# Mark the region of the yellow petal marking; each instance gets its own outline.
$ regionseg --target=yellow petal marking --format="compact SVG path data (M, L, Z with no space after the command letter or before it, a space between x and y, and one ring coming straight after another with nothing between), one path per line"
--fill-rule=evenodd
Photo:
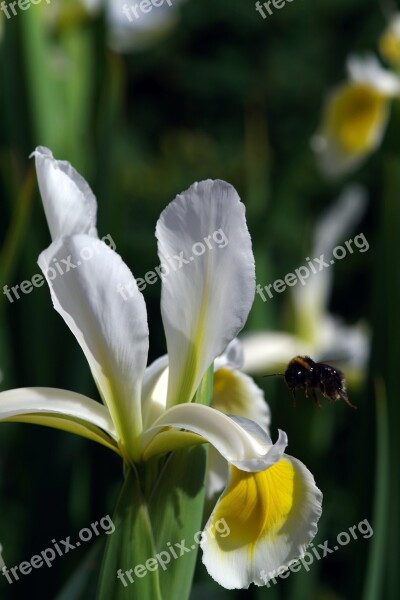
M367 84L351 83L343 86L338 90L327 107L326 118L326 135L336 139L344 154L355 154L369 151L373 149L377 140L377 135L385 119L387 106L387 98Z
M225 368L219 368L214 374L213 396L211 406L216 409L226 414L233 414L241 416L248 416L249 410L248 404L249 400L248 396L248 392L240 379L235 374L232 370Z
M274 538L283 527L293 506L295 497L295 471L290 462L282 458L279 462L262 472L252 473L241 471L235 467L231 467L231 480L214 513L213 523L217 523L219 519L224 519L230 530L229 536L223 537L216 535L217 542L222 550L228 552L248 545L248 552L252 557L258 540L266 536Z

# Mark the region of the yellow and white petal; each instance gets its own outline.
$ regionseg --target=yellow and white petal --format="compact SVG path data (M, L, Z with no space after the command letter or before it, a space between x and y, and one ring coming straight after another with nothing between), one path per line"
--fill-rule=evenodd
M351 80L361 84L366 84L381 94L387 97L392 97L400 94L400 78L394 73L383 68L375 56L370 53L362 57L358 57L352 54L347 61L347 69Z
M246 473L232 466L229 485L220 498L204 530L201 542L203 553L203 560L208 572L219 584L228 589L247 588L252 583L261 586L280 573L279 568L287 568L290 562L304 554L308 545L317 532L317 523L321 514L322 494L315 484L313 476L301 462L287 455L283 455L281 459L264 471L253 473Z
M46 216L51 236L53 241L59 237L83 233L97 237L96 223L97 203L94 194L85 180L67 161L58 161L54 159L50 150L44 147L38 147L31 155L35 157L36 169L39 187Z
M71 237L59 239L40 255L38 262L48 282L54 306L63 318L83 349L103 401L107 405L120 440L130 458L136 460L139 450L139 439L142 429L141 406L141 387L147 359L148 345L148 331L146 309L142 294L138 290L135 279L120 257L103 242L86 235L79 235ZM63 271L62 275L58 270L57 264Z
M190 403L172 406L155 422L151 428L143 433L142 441L143 455L147 459L156 453L169 452L168 441L163 448L156 440L158 432L168 427L176 429L175 436L179 437L182 430L199 435L215 447L218 452L231 464L245 471L256 471L263 470L280 459L287 445L287 435L280 430L277 442L273 444L267 432L253 422L243 417L235 416L228 416L208 406ZM173 439L174 431L168 438Z
M265 400L263 390L256 385L252 378L238 370L234 370L225 366L217 369L214 374L213 393L211 406L227 415L236 415L248 418L267 431L270 423L270 409ZM221 490L226 486L228 473L227 463L212 446L208 453L208 460L206 484L206 495L210 497Z
M21 388L0 393L0 421L32 423L53 427L77 434L100 443L113 450L118 452L118 439L113 422L106 407L83 395L65 390L52 388L38 388Z
M233 187L226 182L209 180L195 184L175 199L161 214L156 231L160 261L170 272L163 276L161 308L168 349L170 373L167 406L188 401L192 399L205 372L242 328L246 320L254 298L255 286L254 258L245 218L245 209Z
M322 169L327 175L333 177L342 175L358 167L369 154L378 147L381 142L387 122L389 113L389 101L387 96L368 83L355 81L344 84L335 89L328 98L325 105L321 130L312 140L312 146L317 155Z
M214 374L213 393L211 404L212 407L228 415L235 415L245 417L256 422L259 426L268 431L270 423L270 410L264 396L264 391L256 385L253 379L244 373L238 370L234 370L226 367L223 367L216 370Z

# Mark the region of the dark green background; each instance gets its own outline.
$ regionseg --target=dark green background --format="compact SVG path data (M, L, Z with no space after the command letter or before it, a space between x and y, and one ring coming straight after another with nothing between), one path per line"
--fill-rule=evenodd
M154 230L158 216L167 203L196 180L219 177L233 183L244 201L256 256L258 281L272 281L301 264L310 251L311 235L317 219L339 194L345 182L328 183L320 174L310 149L310 138L317 128L323 99L328 89L345 77L345 59L350 52L376 49L377 39L386 23L379 4L368 0L295 0L264 21L255 10L252 0L189 0L180 6L178 26L146 47L123 55L111 51L106 44L107 25L102 16L88 18L71 2L59 1L69 17L45 26L45 11L31 9L6 22L0 49L0 284L14 285L38 272L37 257L50 241L29 153L39 144L50 146L57 158L69 159L89 182L99 201L98 226L100 236L111 234L118 251L138 278L157 264ZM368 517L376 532L371 539L353 541L336 553L271 588L229 593L212 582L200 563L197 570L192 599L246 598L280 600L395 599L398 591L398 426L399 304L398 245L400 221L400 155L398 110L396 106L382 148L351 179L366 184L371 199L361 226L371 249L335 266L335 281L330 310L351 324L364 318L373 330L372 360L363 388L349 391L359 410L355 413L343 405L327 406L320 413L304 401L295 411L282 381L262 380L273 414L273 437L278 426L289 434L289 452L308 465L324 495L324 509L316 542L334 541L338 534ZM0 425L0 540L9 567L45 549L53 538L76 537L81 528L113 511L121 476L120 461L105 449L72 435L28 425L6 424ZM97 397L86 361L72 335L52 308L48 290L43 286L11 304L0 294L0 366L4 375L0 390L24 386L55 386ZM54 598L94 546L89 544L11 586L0 580L0 598ZM257 297L247 328L286 330L288 296L284 294L265 304ZM166 350L159 308L160 287L157 283L144 291L149 314L151 361ZM97 558L90 561L95 575Z

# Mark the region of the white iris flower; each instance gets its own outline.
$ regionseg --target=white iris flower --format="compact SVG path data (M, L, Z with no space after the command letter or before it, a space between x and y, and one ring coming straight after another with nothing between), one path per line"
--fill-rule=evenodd
M234 188L223 181L207 181L196 183L170 203L160 216L156 229L159 256L162 262L183 251L185 256L192 254L193 245L218 230L222 230L229 242L225 247L211 249L164 279L162 286L161 308L168 353L146 368L148 351L148 328L145 302L132 274L119 255L98 238L96 228L96 200L87 183L67 162L56 161L48 149L40 147L34 152L40 190L53 243L39 256L39 264L47 280L54 306L75 336L87 359L103 404L77 393L45 387L17 389L0 393L0 420L41 424L72 432L101 443L120 455L127 466L194 444L209 442L229 465L229 480L207 524L206 529L223 517L231 529L229 536L204 537L201 543L204 564L212 577L226 588L245 588L251 583L262 585L269 579L265 575L301 556L316 533L322 497L311 474L302 463L284 453L287 443L286 434L281 431L274 445L266 430L243 416L229 416L215 408L193 402L196 391L209 366L228 348L227 353L216 364L216 390L221 392L235 361L228 347L246 321L255 293L254 261L244 208ZM126 302L117 289L122 284L130 293ZM65 267L62 275L53 276L57 264ZM236 408L233 384L231 391L232 411Z

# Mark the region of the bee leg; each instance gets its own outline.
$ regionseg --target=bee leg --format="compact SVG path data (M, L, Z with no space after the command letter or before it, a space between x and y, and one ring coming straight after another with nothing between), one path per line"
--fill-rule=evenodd
M293 406L296 407L296 399L297 401L296 394L294 387L291 391L292 391L293 402Z
M318 408L321 408L321 404L316 393L315 389L313 389L312 392L312 396L315 403Z
M308 398L308 389L306 384L304 387L305 395L305 397Z
M340 391L339 393L341 398L345 401L345 403L351 407L352 408L357 410L358 407L357 407L350 402L348 398L347 393L343 391Z
M328 401L330 404L333 400L333 398L327 394L325 386L321 381L320 386L321 393L323 394L323 395Z

